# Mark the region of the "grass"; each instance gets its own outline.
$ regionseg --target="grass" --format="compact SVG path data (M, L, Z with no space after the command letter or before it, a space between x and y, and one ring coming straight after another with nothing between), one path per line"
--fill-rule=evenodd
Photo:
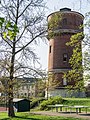
M86 106L90 107L90 98L64 98L64 100L63 104L70 106L77 105ZM85 111L85 108L83 108L82 111ZM90 112L90 109L88 109L88 112Z
M9 118L7 115L7 113L2 112L4 113L0 113L0 120L84 120L79 118L63 117L60 117L62 116L58 117L54 116L53 117L51 116L37 115L32 114L28 113L16 113L16 117L12 118Z
M71 106L77 105L86 106L90 107L90 98L63 98L63 102L60 104ZM88 109L88 112L90 112L90 109ZM84 107L82 110L85 111ZM63 108L64 110L65 112L65 108ZM75 112L75 109L74 110ZM69 109L69 111L70 111L70 110Z
M16 113L16 117L12 118L10 118L8 117L6 112L2 112L1 114L0 112L0 120L84 120L79 118L78 118L64 117L66 116L63 117L59 116L61 117L56 116L58 117L54 116L52 117L50 116L39 115L35 115L28 113L23 112L21 113ZM63 104L70 106L73 105L80 105L89 106L90 108L90 98L62 98L64 99ZM35 111L35 109L34 109L30 111ZM89 112L90 110L90 109L88 110Z
M87 106L90 108L90 98L63 98L64 101L63 102L64 105L72 106L76 105ZM85 108L81 108L83 109L81 110L85 112L87 110ZM65 111L65 108L63 108L63 111ZM90 109L88 109L88 112L90 112ZM75 112L75 109L72 110ZM56 111L56 109L53 110ZM70 109L67 110L70 111Z
M79 105L90 106L90 98L64 98L64 100L63 104L70 105Z

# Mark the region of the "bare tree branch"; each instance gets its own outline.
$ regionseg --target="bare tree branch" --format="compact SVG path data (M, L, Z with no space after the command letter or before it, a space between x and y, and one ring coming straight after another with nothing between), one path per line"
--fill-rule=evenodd
M25 48L36 39L36 38L45 33L45 31L42 32L37 35L29 42L27 44L17 51L14 53L16 54L21 51Z
M31 0L29 4L26 6L22 12L18 17L18 18L23 15L23 14L31 4L32 4L33 0Z

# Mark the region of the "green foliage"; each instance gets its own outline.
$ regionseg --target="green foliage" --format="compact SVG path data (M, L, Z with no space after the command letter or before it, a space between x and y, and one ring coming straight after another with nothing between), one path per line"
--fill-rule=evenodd
M5 20L3 19L5 18L0 17L0 28L2 28L2 26Z
M13 22L8 21L7 22L4 18L0 17L0 26L4 40L5 39L13 40L16 36L19 31L19 30L16 24L11 23Z
M48 26L49 30L53 30L57 29L58 25L60 28L59 24L60 26L60 22L62 19L62 14L60 13L54 13L56 14L52 14L51 18L48 23Z
M49 21L48 22L48 31L49 29L48 34L48 39L52 38L56 35L60 35L59 31L58 33L54 31L57 30L61 27L62 15L63 14L59 13L56 12L55 14L51 14L53 15L49 17L51 17Z
M41 110L45 110L46 109L47 110L48 109L47 105L48 105L61 104L63 101L64 100L60 97L56 96L56 97L49 98L49 99L44 101L40 104L40 108Z
M57 32L51 31L49 32L48 33L47 39L48 37L48 39L53 38L56 36L60 36L61 34L61 32Z
M49 110L49 108L47 108L47 105L60 104L69 105L67 106L79 105L90 106L90 98L64 98L60 100L62 101L59 101L59 97L54 97L56 98L52 98L46 101L43 101L41 104L41 110ZM53 99L53 100L52 101L52 99Z
M74 105L79 105L90 106L90 98L64 98L63 103L64 104L69 106Z
M68 46L72 46L76 47L82 43L79 43L83 40L84 36L83 32L81 32L76 34L75 34L71 36L70 41L65 44Z
M40 102L44 100L43 98L35 98L31 100L32 102L30 104L30 108L33 108L39 105Z
M81 31L81 33L78 33L72 36L70 40L71 41L66 44L67 45L68 45L72 47L73 47L73 53L69 60L69 62L71 66L72 69L66 73L64 75L65 79L66 77L68 81L69 82L73 81L75 83L74 87L73 85L68 86L69 89L69 87L72 88L76 88L82 91L84 88L83 73L82 58L82 52L81 43L84 37L84 35Z
M37 96L40 97L44 97L45 96L45 92L43 90L40 94L39 92Z
M34 107L38 106L38 104L39 100L36 99L34 100L30 103L30 108L34 108Z

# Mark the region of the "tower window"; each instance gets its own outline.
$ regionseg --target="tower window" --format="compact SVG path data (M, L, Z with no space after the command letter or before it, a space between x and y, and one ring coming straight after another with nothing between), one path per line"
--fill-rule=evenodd
M68 55L65 53L63 55L63 62L67 62Z
M51 52L51 50L52 46L50 46L49 51L50 54Z

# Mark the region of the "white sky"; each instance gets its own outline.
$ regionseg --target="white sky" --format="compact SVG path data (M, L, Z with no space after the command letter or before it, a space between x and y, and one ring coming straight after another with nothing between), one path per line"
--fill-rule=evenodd
M83 14L84 16L86 12L90 11L90 2L88 3L87 4L87 0L81 0L82 1L82 5L80 6L80 4L79 0L45 0L47 1L47 5L48 9L47 8L46 16L47 16L51 13L55 11L58 11L62 8L66 7L71 8L71 10L79 12ZM41 65L42 65L42 68L47 70L48 66L48 45L47 45L43 42L41 42L36 48L36 52L38 57L39 57ZM89 2L90 0L88 0ZM79 8L81 7L81 9Z

